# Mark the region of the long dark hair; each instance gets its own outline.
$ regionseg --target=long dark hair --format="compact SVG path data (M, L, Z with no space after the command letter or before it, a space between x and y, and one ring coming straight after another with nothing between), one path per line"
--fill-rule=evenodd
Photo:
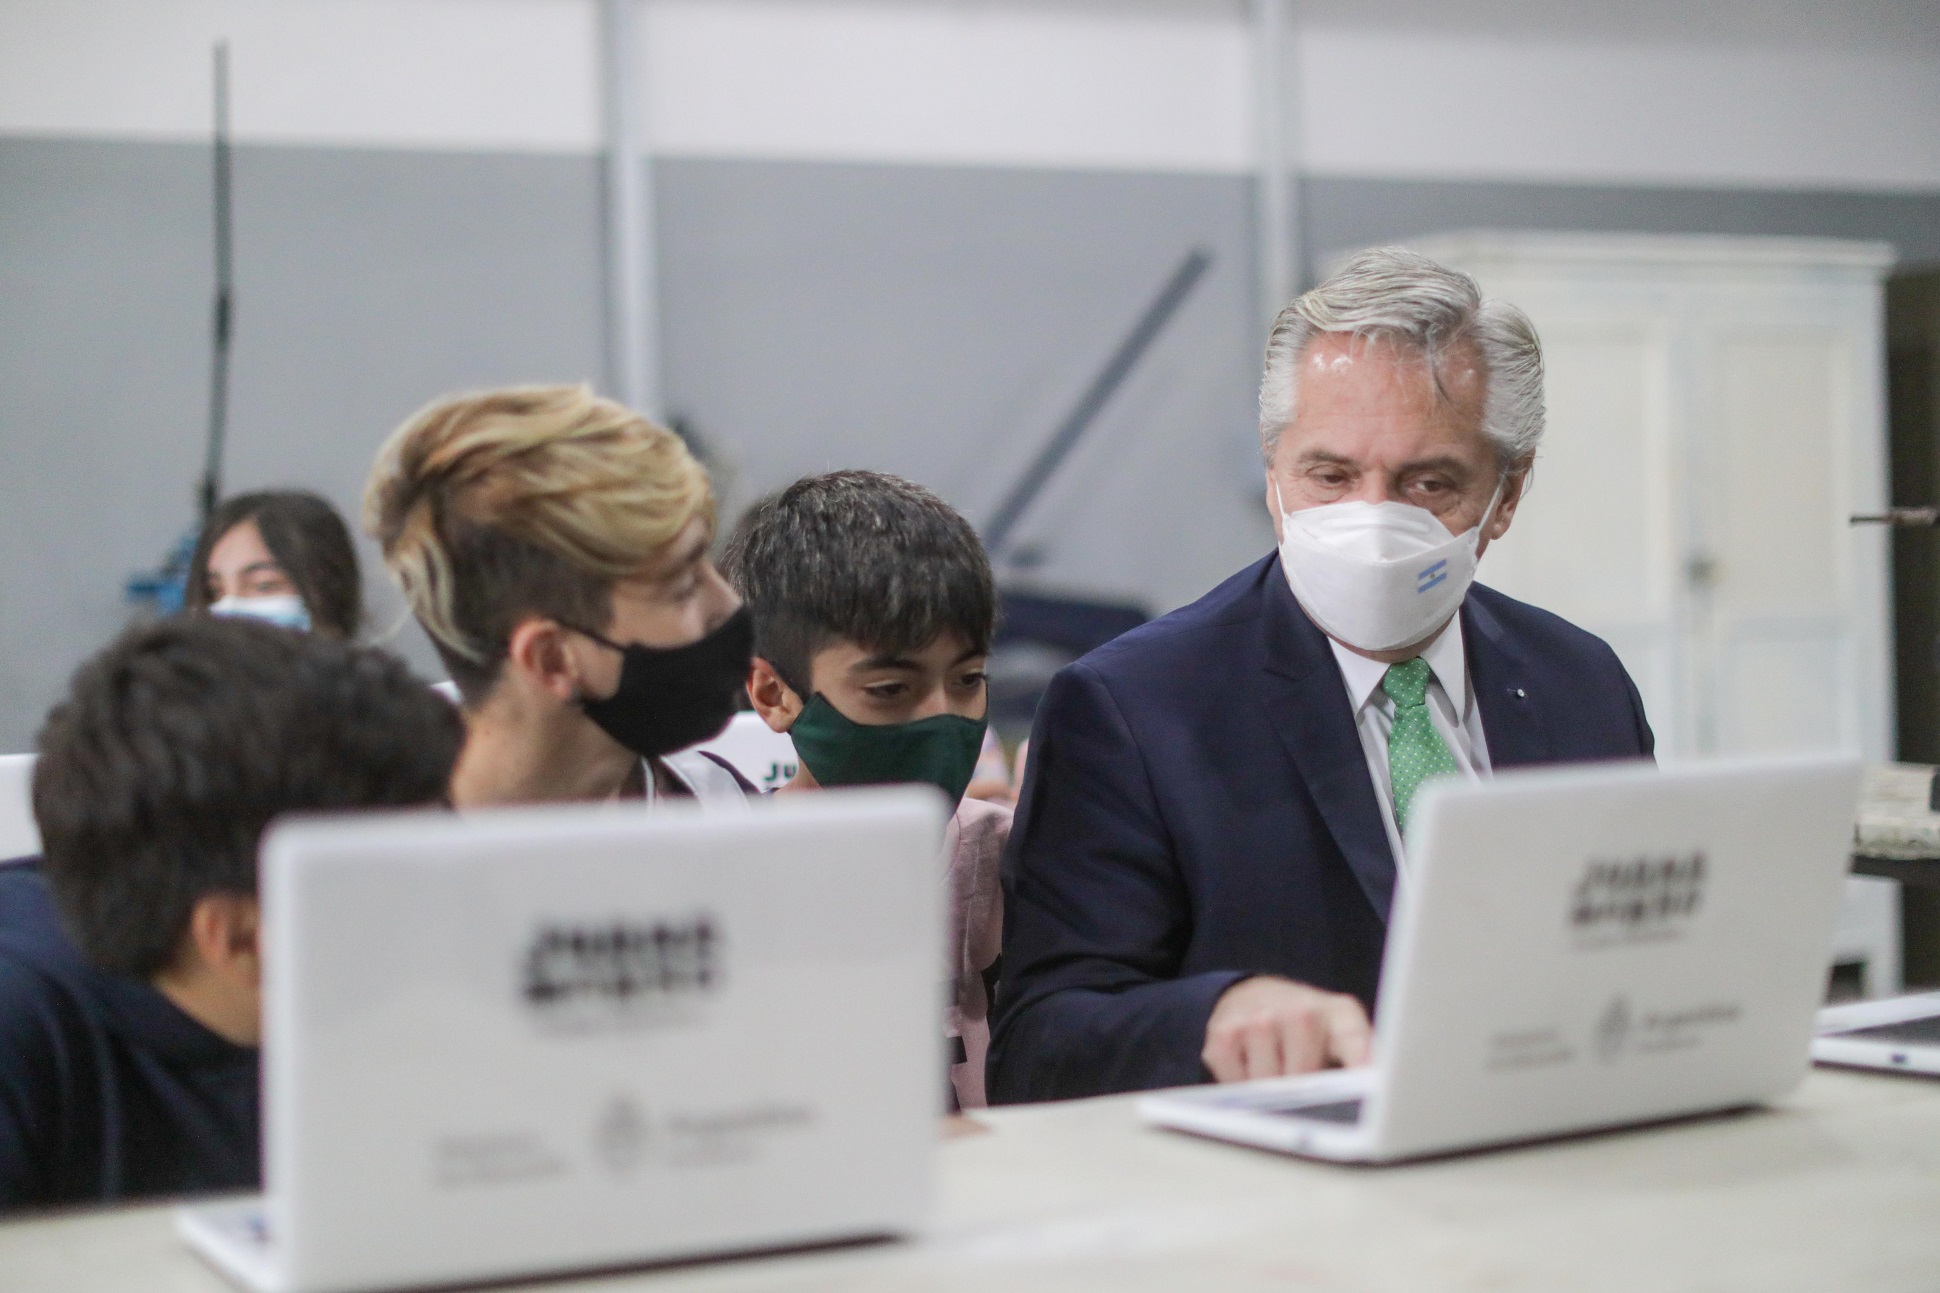
M201 612L209 606L207 567L211 551L224 535L245 521L254 521L267 549L298 590L316 629L347 639L355 637L363 621L361 574L347 526L329 502L312 492L297 490L267 490L238 495L225 500L214 510L196 543L185 591L185 608Z

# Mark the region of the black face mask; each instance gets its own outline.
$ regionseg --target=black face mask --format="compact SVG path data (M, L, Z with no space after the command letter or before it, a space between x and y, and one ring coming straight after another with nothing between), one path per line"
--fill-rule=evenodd
M615 741L645 758L656 758L702 742L722 732L735 712L737 695L746 683L752 659L753 634L751 616L744 605L709 634L694 642L675 648L655 648L638 644L618 644L584 628L575 630L604 646L622 652L624 658L619 683L610 697L580 699L582 711Z

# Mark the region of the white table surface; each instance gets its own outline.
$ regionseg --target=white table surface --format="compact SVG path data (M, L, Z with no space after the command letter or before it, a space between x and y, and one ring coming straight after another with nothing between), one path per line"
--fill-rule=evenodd
M940 1208L921 1239L688 1265L528 1286L596 1291L947 1290L1127 1293L1138 1290L1342 1290L1635 1291L1940 1290L1940 1082L1819 1070L1777 1109L1393 1168L1349 1168L1307 1163L1140 1127L1128 1097L1008 1109L983 1114L992 1130L942 1146ZM144 1290L209 1293L229 1288L176 1241L166 1207L145 1206L0 1223L0 1291Z

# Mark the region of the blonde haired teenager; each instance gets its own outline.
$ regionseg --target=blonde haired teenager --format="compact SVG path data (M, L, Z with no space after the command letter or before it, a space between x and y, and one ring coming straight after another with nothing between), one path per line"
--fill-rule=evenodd
M583 386L518 387L441 399L403 423L380 451L365 494L365 524L457 685L469 731L451 786L459 806L676 796L739 807L748 788L726 765L702 755L674 753L722 729L749 667L751 636L747 615L708 557L716 507L706 472L677 436Z

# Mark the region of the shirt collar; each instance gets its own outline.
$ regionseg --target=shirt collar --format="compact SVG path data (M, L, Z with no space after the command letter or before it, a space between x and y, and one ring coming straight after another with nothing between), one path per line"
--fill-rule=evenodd
M1428 644L1420 654L1451 703L1457 718L1466 719L1469 700L1464 641L1458 613ZM1377 694L1388 666L1356 653L1330 637L1329 642L1357 715Z

